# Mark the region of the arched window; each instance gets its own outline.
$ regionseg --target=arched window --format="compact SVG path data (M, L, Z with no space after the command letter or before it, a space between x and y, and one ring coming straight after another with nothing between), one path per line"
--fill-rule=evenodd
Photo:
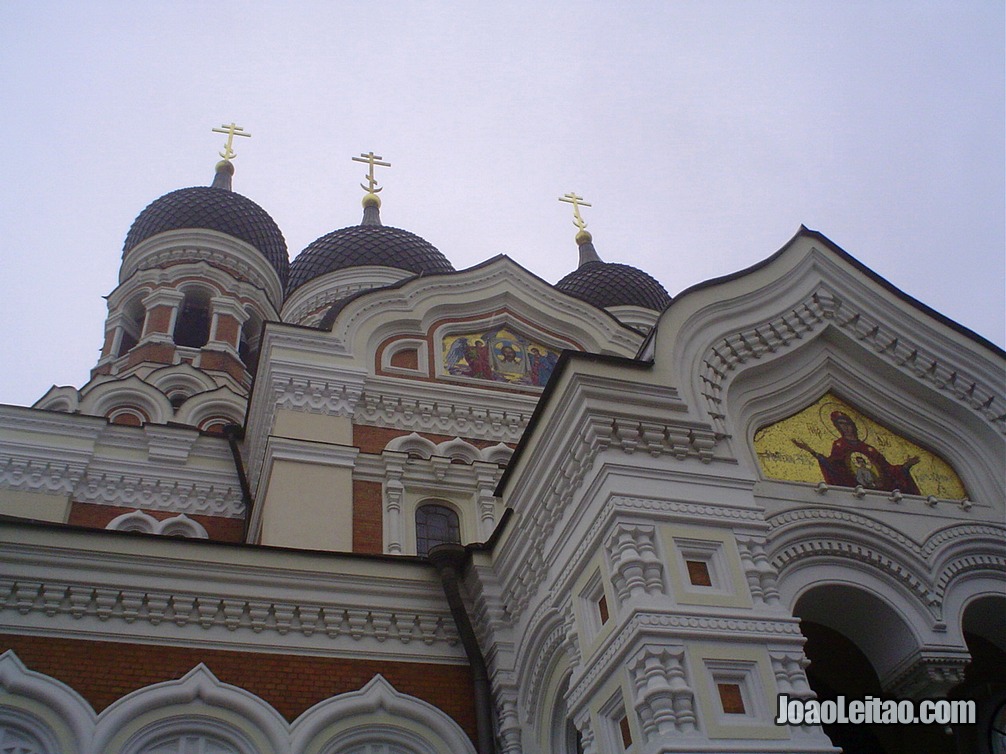
M241 329L239 347L239 355L249 372L254 373L257 368L261 335L263 324L261 317L252 310L249 317L245 322Z
M180 346L199 348L206 344L209 338L211 321L210 302L210 294L202 289L190 289L185 292L185 296L179 308L173 335L175 343Z
M416 529L417 555L426 555L433 546L446 543L460 543L460 528L458 515L454 510L443 505L430 503L422 505L416 509Z
M117 353L114 355L118 357L123 355L136 346L142 334L145 321L146 311L142 301L142 296L138 296L130 301L123 309L122 333Z
M46 754L50 751L34 736L26 731L0 723L0 754Z
M172 736L147 745L142 750L142 754L241 754L238 748L214 736L200 735L183 735L181 736Z

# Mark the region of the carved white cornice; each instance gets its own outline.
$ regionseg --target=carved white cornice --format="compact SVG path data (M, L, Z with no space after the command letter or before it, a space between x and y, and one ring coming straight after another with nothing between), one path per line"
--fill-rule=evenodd
M184 263L194 263L226 271L230 275L238 277L250 289L241 294L256 298L263 296L270 302L272 311L267 318L278 318L279 307L283 300L283 292L277 273L263 253L249 244L227 234L205 229L179 229L158 234L140 243L126 254L119 273L120 289L127 284L131 288L149 272L182 267ZM255 294L251 289L258 289L261 293Z
M715 615L708 614L708 610L676 608L674 612L666 611L633 611L608 637L571 679L568 703L571 711L576 709L601 685L609 678L613 668L625 666L628 657L646 645L682 646L688 640L708 641L723 640L739 641L763 644L770 643L777 647L787 647L798 652L804 643L797 618L762 619L753 618L748 614L717 611Z
M226 484L222 484L223 479L217 479L216 483L174 479L145 474L118 473L95 470L84 475L73 488L72 499L77 502L124 507L238 518L244 517L245 507L237 478L228 479Z
M1003 413L1006 403L994 384L989 383L987 377L978 373L972 364L955 362L945 355L938 355L909 332L898 331L822 288L791 308L748 328L731 333L709 347L702 360L704 368L701 377L707 388L703 393L710 414L721 431L726 431L722 401L729 375L744 364L787 349L831 324L894 366L953 398L998 427L1000 432L1006 432Z
M725 404L731 383L747 370L793 352L824 335L842 344L844 357L856 359L856 351L899 374L899 379L938 393L1001 434L1006 433L1005 401L1002 358L969 336L951 328L864 271L817 234L803 232L768 263L743 275L713 285L700 287L677 299L661 318L650 352L683 390L687 400L700 402L720 432L731 431Z
M414 563L363 564L360 560L266 548L236 548L193 540L176 540L109 532L61 532L22 525L4 524L0 526L0 560L5 577L0 578L0 629L8 632L117 640L126 632L132 641L210 646L217 648L433 662L464 663L464 655L436 573Z
M87 417L22 409L12 411L0 409L6 430L19 431L18 441L0 441L0 487L27 492L62 494L77 502L238 518L244 515L244 504L235 468L224 438L203 437L193 429L148 424L140 428L115 426ZM135 457L137 450L146 450L142 458Z
M954 524L935 532L920 544L882 522L848 511L820 508L805 508L778 513L766 519L771 527L766 549L772 565L784 578L787 571L806 563L823 562L852 562L873 571L902 586L937 622L943 619L943 605L949 585L960 575L975 572L994 574L1006 583L1006 526L977 523Z
M333 335L347 343L355 342L368 331L375 330L391 311L401 319L402 330L426 333L436 320L448 315L476 317L506 309L566 338L572 338L588 351L629 356L635 354L642 340L641 333L622 325L612 316L559 291L505 256L499 256L482 265L452 274L426 277L417 276L396 287L381 289L350 301L340 313L332 330Z
M467 386L384 377L370 377L367 382L354 418L356 423L397 429L402 431L436 434L514 444L519 441L537 403L538 396L502 392Z
M283 321L296 324L315 324L322 319L328 308L336 301L362 291L391 285L403 279L410 277L414 274L402 269L378 266L357 266L330 272L319 276L297 287L288 297L283 306L282 317Z

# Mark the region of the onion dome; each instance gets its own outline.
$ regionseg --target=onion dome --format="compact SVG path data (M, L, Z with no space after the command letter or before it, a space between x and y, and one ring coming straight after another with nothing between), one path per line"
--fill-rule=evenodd
M555 288L599 308L605 309L621 306L635 306L660 312L671 302L671 297L660 283L646 272L629 265L603 262L595 251L590 234L582 230L576 237L580 253L580 260L578 268L564 277L556 284Z
M378 197L372 193L364 197L364 216L361 224L333 231L319 238L309 245L291 264L288 293L312 279L334 271L361 266L379 266L399 269L418 274L437 274L455 272L454 267L440 251L426 240L406 230L384 226L380 221Z
M167 231L183 229L205 229L225 233L249 244L262 253L276 272L285 289L289 272L289 259L285 240L278 226L266 211L253 201L231 190L231 177L234 171L233 165L226 159L218 163L212 186L183 188L164 195L147 206L134 221L125 240L123 256L146 239Z

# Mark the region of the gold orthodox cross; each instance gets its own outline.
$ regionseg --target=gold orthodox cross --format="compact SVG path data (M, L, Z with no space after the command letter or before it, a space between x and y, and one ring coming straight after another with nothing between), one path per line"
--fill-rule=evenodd
M225 124L218 128L213 128L212 131L218 133L227 134L228 138L224 150L218 154L226 160L230 160L237 155L232 148L234 136L250 137L251 133L245 133L242 127L238 126L233 122L230 124Z
M383 157L375 155L372 151L366 154L361 153L360 157L356 157L350 158L354 161L369 164L369 171L367 178L369 186L360 183L360 186L372 194L375 194L383 189L377 186L374 171L374 166L391 167L390 162L383 162Z
M560 201L572 204L574 212L574 225L582 231L586 228L586 223L582 218L579 209L580 206L590 207L592 204L583 201L583 197L579 196L574 192L570 192L559 198Z

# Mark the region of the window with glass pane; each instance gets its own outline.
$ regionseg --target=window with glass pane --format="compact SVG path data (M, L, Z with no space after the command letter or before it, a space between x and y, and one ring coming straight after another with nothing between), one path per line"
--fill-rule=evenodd
M458 514L444 505L426 504L419 507L416 512L416 524L417 554L426 555L433 546L446 543L460 543L460 531Z

